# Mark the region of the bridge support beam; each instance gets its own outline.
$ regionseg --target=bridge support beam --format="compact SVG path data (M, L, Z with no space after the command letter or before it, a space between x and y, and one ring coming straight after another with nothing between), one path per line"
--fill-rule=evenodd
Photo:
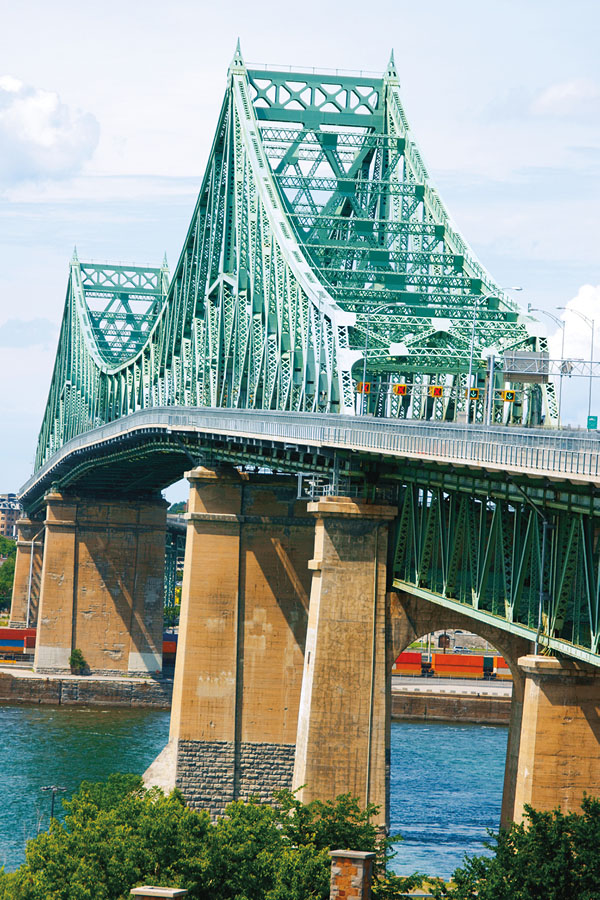
M388 524L397 514L396 508L372 505L346 498L325 498L307 507L316 517L314 557L309 564L313 571L308 628L293 784L303 801L332 798L348 792L364 803L374 803L380 807L379 822L387 826L389 801L390 691L391 668L386 658L387 605L386 594Z
M199 468L188 473L190 492L180 627L169 744L145 775L145 782L180 788L190 805L219 815L230 801L256 793L267 801L276 789L291 788L310 586L307 564L314 542L314 519L306 514L306 502L296 500L296 478L242 475L230 467L214 470Z
M14 580L10 616L10 627L35 627L37 620L44 541L44 523L40 520L21 518L17 523L18 530Z
M550 810L560 805L563 812L578 811L584 792L597 797L600 793L600 675L593 669L575 661L542 656L526 656L519 659L519 665L525 676L523 710L515 789L515 820L522 819L524 805L529 804L538 810Z
M95 673L138 674L156 673L162 669L162 640L166 503L162 500L140 500L81 498L53 492L46 496L46 532L41 581L40 603L34 667L37 672L68 672L70 652L76 648L81 650L90 670Z

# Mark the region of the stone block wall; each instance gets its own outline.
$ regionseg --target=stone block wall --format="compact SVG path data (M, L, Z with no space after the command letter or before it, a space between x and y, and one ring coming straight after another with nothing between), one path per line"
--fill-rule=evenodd
M189 806L198 809L205 809L214 817L222 815L227 805L235 799L247 799L255 795L263 802L271 801L276 791L291 787L294 762L295 745L283 745L243 742L238 746L232 741L205 741L179 740L177 751L177 772L176 785L183 793Z

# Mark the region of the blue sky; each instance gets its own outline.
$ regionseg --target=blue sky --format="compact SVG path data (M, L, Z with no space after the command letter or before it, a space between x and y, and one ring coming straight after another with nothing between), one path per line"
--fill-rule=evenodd
M430 173L459 229L501 285L523 285L519 301L551 310L567 304L600 320L600 64L597 48L600 14L598 2L575 0L571 3L503 0L414 3L384 0L375 5L307 0L301 4L222 2L105 2L98 4L30 1L4 9L0 46L0 355L4 377L0 400L0 491L16 489L29 476L49 382L73 245L84 259L160 264L165 250L173 266L183 241L210 146L230 60L239 34L247 62L383 71L393 45L406 111ZM576 316L567 314L566 353L589 357L589 330ZM565 413L581 422L583 385L565 389Z

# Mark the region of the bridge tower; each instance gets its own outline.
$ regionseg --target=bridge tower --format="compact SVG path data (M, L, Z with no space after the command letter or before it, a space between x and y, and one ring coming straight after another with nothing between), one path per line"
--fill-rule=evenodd
M219 813L229 798L295 784L306 798L347 790L386 809L390 657L398 616L406 633L419 617L407 598L442 621L476 622L513 661L516 690L505 790L505 822L517 814L526 797L576 804L585 780L595 789L594 667L600 667L598 446L549 432L557 414L552 385L511 379L509 400L499 394L504 375L485 358L547 350L531 319L500 289L456 231L422 161L403 108L393 57L382 77L248 69L238 47L228 73L226 91L204 180L173 279L166 267L101 266L72 259L56 363L38 445L36 470L19 495L30 523L44 523L43 557L25 523L18 553L13 616L22 618L29 563L39 570L37 670L63 671L73 648L80 647L94 670L151 673L158 669L165 513L159 492L190 470L182 628L169 750L157 764L167 783L181 785L190 801ZM555 776L536 736L557 727L573 761L581 754L588 762L574 778L567 765ZM296 498L291 474L329 479L332 488L308 504ZM553 668L528 658L532 642L561 661ZM547 775L529 780L524 774L541 765Z

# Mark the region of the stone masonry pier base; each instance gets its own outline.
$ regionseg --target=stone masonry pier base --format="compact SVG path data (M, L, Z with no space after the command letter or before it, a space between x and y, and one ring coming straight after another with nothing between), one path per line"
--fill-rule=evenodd
M190 497L179 638L169 744L146 773L145 782L180 788L190 806L205 809L219 816L230 801L255 795L269 801L276 790L291 787L311 577L307 565L313 547L314 519L306 514L306 502L296 500L296 478L241 474L231 467L211 470L200 467L189 473Z

